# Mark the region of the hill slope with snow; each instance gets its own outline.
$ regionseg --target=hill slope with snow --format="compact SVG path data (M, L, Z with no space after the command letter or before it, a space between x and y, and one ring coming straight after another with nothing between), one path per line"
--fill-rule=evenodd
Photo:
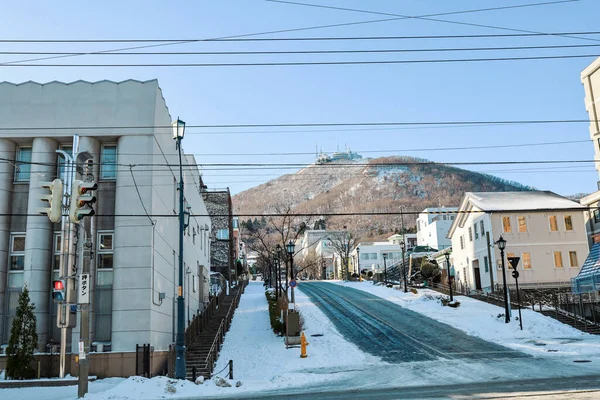
M272 212L278 207L290 205L297 212L319 214L313 221L322 217L326 221L328 230L344 226L371 235L395 231L403 225L400 216L327 216L332 213L381 212L398 212L401 206L405 212L418 212L428 207L457 206L466 191L512 191L533 190L533 188L492 176L410 157L385 157L375 159L310 165L293 174L288 174L233 196L234 211L239 214L260 214ZM406 214L403 223L407 228L414 226L416 214Z

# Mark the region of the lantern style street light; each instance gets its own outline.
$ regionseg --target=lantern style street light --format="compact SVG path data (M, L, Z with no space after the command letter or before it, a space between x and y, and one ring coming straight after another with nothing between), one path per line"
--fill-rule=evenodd
M290 266L291 276L292 280L295 280L295 273L294 268L293 261L295 246L294 242L291 239L287 245L286 243L286 250L288 254L290 261ZM294 288L292 285L291 290L291 300L295 308L295 301Z
M452 283L451 268L449 259L450 257L450 252L446 252L445 255L446 262L447 268L448 279L449 289L450 300L452 303L453 299Z
M177 303L177 324L176 347L175 378L182 379L186 379L185 341L184 343L185 323L184 317L185 307L183 292L184 274L183 242L185 227L184 194L184 187L181 142L184 136L185 128L185 122L179 119L172 123L173 135L173 139L176 140L176 148L178 149L179 159L180 180L179 185L179 269L179 279Z
M387 266L386 262L387 258L387 253L383 253L384 269L384 281L387 286Z
M407 287L407 277L406 272L407 274L404 258L405 251L406 245L404 240L404 236L403 235L402 240L400 243L401 250L402 266L402 270L404 282L404 292L406 293L408 292Z
M505 317L505 323L509 323L510 321L508 295L505 266L504 255L504 251L506 247L506 239L505 241L501 235L496 243L501 253L501 264L503 276L503 289L504 295Z

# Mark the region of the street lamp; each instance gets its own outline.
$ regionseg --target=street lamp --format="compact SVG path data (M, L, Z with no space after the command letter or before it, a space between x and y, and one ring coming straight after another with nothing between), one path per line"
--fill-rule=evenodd
M186 379L185 341L184 343L185 323L184 319L185 307L183 293L184 272L183 243L185 224L184 197L184 188L182 158L181 143L184 136L185 126L185 121L178 119L172 123L173 135L173 139L176 140L176 148L178 149L179 159L180 180L179 185L179 279L177 303L177 323L176 348L175 379Z
M384 282L387 286L387 267L386 263L387 257L387 253L383 253L384 269Z
M449 290L450 300L452 303L453 299L452 284L451 270L449 258L450 258L450 252L446 252L445 255L447 268L448 278Z
M279 296L277 298L282 295L281 294L281 261L283 257L283 249L281 245L277 243L276 247L276 251L278 256L276 267L275 265L276 271L276 275L275 279L277 288L277 292L275 293Z
M362 276L360 266L360 249L358 245L356 249L357 253L357 266L358 272L359 282L362 282Z
M286 250L289 256L290 260L290 264L291 276L292 280L295 280L295 276L293 263L293 259L295 247L294 241L290 240L288 244L286 246ZM294 287L292 285L291 290L291 300L295 307Z
M407 287L407 283L406 268L404 260L404 254L406 246L404 239L404 237L402 237L402 241L400 242L401 252L402 264L402 268L404 283L404 292L406 293L408 292Z
M506 247L506 239L505 241L501 235L496 243L501 253L501 262L503 277L503 290L504 294L505 316L505 323L510 323L509 307L508 298L508 293L506 281L506 276L504 256L504 251Z

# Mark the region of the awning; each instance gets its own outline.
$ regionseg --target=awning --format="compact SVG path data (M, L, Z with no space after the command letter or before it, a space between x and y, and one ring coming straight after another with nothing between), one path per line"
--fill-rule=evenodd
M595 243L591 250L578 275L571 279L572 291L577 294L587 293L596 291L600 291L600 243Z

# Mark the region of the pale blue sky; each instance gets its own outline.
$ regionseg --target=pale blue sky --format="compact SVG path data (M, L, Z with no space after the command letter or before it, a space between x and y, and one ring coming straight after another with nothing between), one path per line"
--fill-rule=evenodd
M508 62L325 66L185 68L76 68L0 67L0 80L19 81L158 79L172 116L179 116L190 125L333 122L586 119L580 73L594 58ZM120 1L84 2L71 0L54 2L40 1L5 2L0 19L0 38L10 39L208 38L384 18L377 15L273 3L260 0L187 1ZM593 159L592 142L548 146L469 150L386 153L386 150L513 144L581 140L589 139L588 124L566 125L526 125L423 129L386 129L304 132L272 133L259 129L230 134L203 134L216 131L189 128L184 143L185 152L197 153L199 163L248 162L277 162L312 163L314 154L275 156L216 156L211 153L272 153L295 152L314 153L316 145L328 152L349 145L353 151L382 151L363 154L372 157L394 154L411 155L441 162L463 161L552 160ZM147 49L151 51L219 51L381 49L596 44L600 42L562 37L529 38L337 42L232 42L184 44ZM600 48L589 48L499 52L305 55L139 56L87 56L44 61L48 63L104 63L255 62L429 59L438 58L502 57L554 54L600 54ZM544 32L597 31L600 1L582 0L569 3L439 17L443 19ZM264 37L442 35L511 33L506 31L419 20L394 21L260 36ZM541 166L479 166L472 170L499 171L495 175L562 194L595 191L597 176L592 166L543 167L539 170L522 170ZM415 0L312 0L312 3L411 15L418 15L520 4L536 1ZM205 171L205 182L212 187L230 187L234 193L265 182L281 171ZM0 44L2 51L95 51L125 47L129 44ZM1 62L24 59L31 56L0 56Z

